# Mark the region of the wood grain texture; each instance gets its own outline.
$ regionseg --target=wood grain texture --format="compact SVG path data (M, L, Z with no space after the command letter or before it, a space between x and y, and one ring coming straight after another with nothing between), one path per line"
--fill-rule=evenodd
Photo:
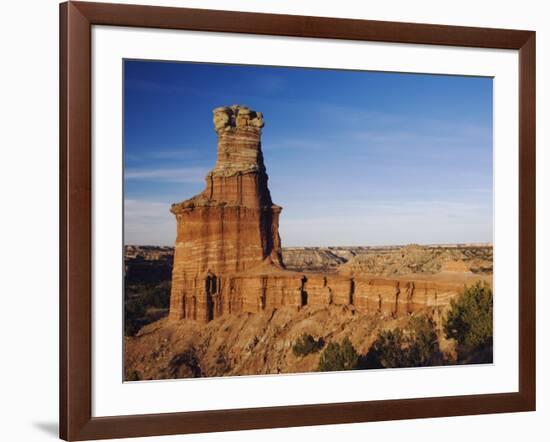
M66 440L79 440L299 426L524 411L535 410L535 165L535 32L525 31L342 19L113 4L69 2L60 5L60 437ZM91 28L93 24L284 36L510 49L519 51L519 77L520 117L519 146L520 202L519 236L520 240L519 285L520 342L519 392L494 394L330 404L105 417L92 417L91 340L91 249L92 245L91 230Z
M72 3L61 5L61 34L64 39L61 46L61 68L60 107L62 114L60 138L61 142L60 183L61 200L60 227L61 248L60 309L61 332L60 339L61 390L60 405L60 435L69 440L75 440L82 427L90 421L91 415L91 203L91 114L90 25L88 20Z
M60 26L59 57L59 67L60 71L59 78L59 138L60 142L59 159L59 221L59 248L60 252L59 261L59 284L60 288L59 299L59 334L60 338L59 347L59 431L62 438L67 438L68 401L67 397L68 369L67 327L68 323L67 310L68 303L67 290L67 243L66 239L67 233L67 170L67 119L66 90L68 80L67 73L67 5L63 4L60 8L59 19Z
M106 25L117 25L169 29L180 29L200 31L223 32L315 38L323 38L387 42L511 49L518 49L529 36L529 31L523 31L483 28L364 20L320 17L195 9L188 8L160 7L137 5L122 5L103 3L74 2L93 24Z
M536 390L535 386L536 372L536 36L533 32L528 40L523 44L519 51L519 195L519 364L519 376L520 392L534 411L536 404Z

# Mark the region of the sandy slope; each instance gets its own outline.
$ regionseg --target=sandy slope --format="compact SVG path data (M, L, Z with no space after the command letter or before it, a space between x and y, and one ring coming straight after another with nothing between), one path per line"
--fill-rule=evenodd
M292 345L302 334L307 333L316 338L322 337L326 342L339 341L348 336L359 354L365 354L380 328L391 328L404 325L408 318L394 319L356 313L352 307L329 306L315 309L307 306L298 312L291 308L286 308L255 314L230 315L216 319L205 325L191 321L169 322L164 319L144 327L136 337L126 339L126 373L137 373L140 379L162 379L184 377L287 373L316 371L320 354L316 353L303 357L295 356L292 351Z

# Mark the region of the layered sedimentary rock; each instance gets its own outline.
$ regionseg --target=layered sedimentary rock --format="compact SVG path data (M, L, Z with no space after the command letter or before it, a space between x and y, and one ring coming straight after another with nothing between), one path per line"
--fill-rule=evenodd
M214 168L206 177L206 190L190 199L171 206L171 212L177 217L177 233L172 281L170 319L190 318L207 321L214 316L213 298L221 289L221 276L253 268L267 260L274 266L281 266L280 238L278 232L278 219L281 208L273 204L267 184L268 178L263 161L260 138L262 128L264 124L262 114L241 106L233 106L214 109L214 124L218 139L217 161Z
M441 247L424 247L417 245L408 245L397 250L379 251L375 253L358 254L337 269L341 274L353 275L370 274L381 275L390 277L414 273L429 274L436 274L442 272L470 272L480 274L487 274L492 273L492 247L487 245L477 246Z
M223 275L218 280L217 293L212 297L213 310L212 319L226 314L245 313L258 313L264 310L285 307L293 307L299 309L306 306L321 307L332 305L350 306L360 313L378 314L387 317L397 317L419 312L431 313L444 310L448 307L450 300L461 292L465 282L460 282L375 278L364 277L356 278L334 275L305 274L281 271L269 272L264 273Z
M217 161L212 171L206 176L206 190L191 199L172 205L171 211L177 217L177 236L175 248L169 319L173 320L188 319L206 322L223 315L247 312L252 313L283 307L300 309L308 305L319 307L331 305L353 306L356 311L395 317L421 311L434 311L449 305L450 299L460 293L467 281L429 280L402 277L390 278L368 277L363 274L363 266L377 268L365 254L366 262L340 273L310 273L285 270L281 257L281 244L278 231L280 207L273 204L268 187L268 178L263 160L260 137L264 123L262 114L240 105L214 109L214 124L218 139Z

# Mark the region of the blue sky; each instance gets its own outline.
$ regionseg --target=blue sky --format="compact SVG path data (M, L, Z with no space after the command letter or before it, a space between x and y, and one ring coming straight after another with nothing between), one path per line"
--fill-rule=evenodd
M279 222L283 246L371 245L421 243L492 242L492 78L292 68L139 61L126 60L124 70L125 244L173 245L175 238L175 219L169 212L170 204L190 198L204 189L204 177L216 161L216 137L212 121L212 109L224 105L245 104L265 115L262 144L273 201L284 208Z

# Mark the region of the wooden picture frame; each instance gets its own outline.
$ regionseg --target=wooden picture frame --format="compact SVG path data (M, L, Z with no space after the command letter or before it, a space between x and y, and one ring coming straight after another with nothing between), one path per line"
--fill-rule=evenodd
M114 438L330 424L526 411L535 410L535 244L535 31L509 30L283 15L97 3L68 2L60 5L60 437L66 440ZM92 373L91 262L92 243L91 120L91 25L122 26L317 38L507 49L519 50L519 391L507 393L324 404L123 416L92 417Z

